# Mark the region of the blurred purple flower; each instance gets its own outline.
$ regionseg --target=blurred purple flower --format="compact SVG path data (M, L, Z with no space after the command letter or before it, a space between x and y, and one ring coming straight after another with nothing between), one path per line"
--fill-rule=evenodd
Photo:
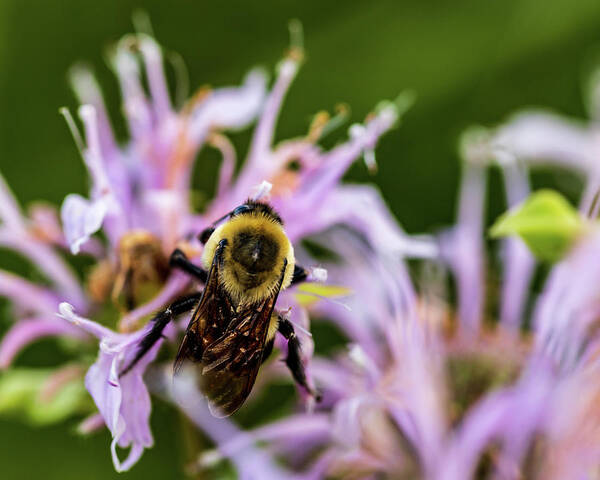
M68 336L80 338L84 335L75 328L56 319L55 312L61 300L66 299L84 310L87 306L85 295L75 275L69 267L52 247L61 245L63 241L62 234L50 207L37 206L32 209L30 219L24 216L4 181L0 176L0 246L16 251L39 270L49 282L43 287L10 272L0 270L0 294L12 301L16 317L20 319L7 333L0 344L0 368L7 368L21 349L28 344L40 338L48 336Z
M536 299L530 337L520 333L535 261L519 239L505 240L502 251L503 281L498 309L499 323L492 330L483 319L486 306L484 230L485 172L490 165L499 165L504 177L508 206L521 202L529 193L527 164L494 142L515 125L509 125L492 132L476 130L465 136L461 152L464 160L457 226L439 237L439 250L426 238L413 238L408 249L386 250L375 233L387 231L365 217L356 239L345 230L335 228L314 237L324 245L335 245L342 262L327 266L330 280L350 287L354 295L343 300L348 309L326 301L315 305L314 311L336 323L349 339L348 349L332 360L316 356L312 361L312 375L324 391L324 401L311 423L299 413L245 433L228 444L241 448L249 442L259 442L300 471L307 472L319 465L322 477L366 477L455 479L478 478L594 478L600 456L596 439L600 433L599 384L600 337L597 326L600 304L596 286L600 275L598 226L592 227L568 256L551 270L541 295ZM413 286L403 259L413 256L425 259L423 281ZM458 309L454 313L447 302L445 267L454 272L458 297ZM477 396L463 404L466 392L459 382L471 381Z

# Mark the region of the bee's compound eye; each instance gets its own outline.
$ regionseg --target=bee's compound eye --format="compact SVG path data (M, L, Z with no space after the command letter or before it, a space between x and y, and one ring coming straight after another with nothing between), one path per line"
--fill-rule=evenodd
M215 230L215 228L213 227L209 227L205 229L198 235L198 237L199 241L203 244L207 243L210 237Z
M248 205L244 204L235 208L232 213L232 216L236 216L250 211L251 209Z

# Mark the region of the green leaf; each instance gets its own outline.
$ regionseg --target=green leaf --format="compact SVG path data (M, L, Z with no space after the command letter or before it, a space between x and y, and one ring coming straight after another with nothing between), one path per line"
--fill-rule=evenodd
M555 262L559 260L566 254L585 227L584 221L579 214L562 195L552 190L538 190L520 205L510 210L498 218L490 230L491 237L499 237L517 235L523 240L535 256L542 261Z
M31 423L35 425L44 425L59 422L74 414L87 412L90 408L90 400L83 384L83 378L74 378L62 384L53 392L44 394L44 388L54 372L53 370L20 368L6 371L0 375L0 414L14 414L23 416Z

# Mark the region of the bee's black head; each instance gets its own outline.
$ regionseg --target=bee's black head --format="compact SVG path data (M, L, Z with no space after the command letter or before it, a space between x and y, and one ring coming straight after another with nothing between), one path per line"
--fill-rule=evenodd
M261 214L266 217L283 226L283 222L281 218L269 204L260 202L250 199L248 199L244 204L240 205L224 216L219 219L212 225L203 230L198 236L198 238L202 244L206 244L214 231L215 231L217 224L228 218L231 219L235 217L252 214Z

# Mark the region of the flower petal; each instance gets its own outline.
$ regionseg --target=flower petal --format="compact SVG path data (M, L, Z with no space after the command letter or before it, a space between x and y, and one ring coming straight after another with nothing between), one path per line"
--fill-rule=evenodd
M59 306L59 312L57 315L65 320L91 334L99 339L115 337L120 336L109 329L97 323L78 315L74 311L74 307L68 303L62 302Z
M518 114L498 130L493 141L493 147L510 153L532 165L541 164L554 164L587 174L597 169L594 143L592 137L585 127L578 123L548 112L533 111Z
M89 240L90 236L99 230L101 227L107 212L107 205L104 198L100 198L94 201L89 201L77 194L70 194L65 199L61 208L61 215L65 237L73 254L79 253L82 245Z
M250 150L247 169L256 169L260 170L260 163L266 161L273 142L275 127L284 98L292 82L296 75L300 63L297 58L291 57L283 60L278 67L278 76L265 102L265 107L254 133Z
M76 315L71 305L63 303L59 306L60 316L100 338L100 351L96 361L86 373L85 384L112 435L111 452L115 469L120 472L128 470L140 457L144 449L153 445L153 438L150 430L149 421L151 406L150 396L142 377L149 363L154 360L163 341L158 341L138 362L127 374L120 376L119 370L133 359L137 351L139 343L146 333L144 329L131 334L118 334L90 320ZM117 453L117 446L122 448L131 447L126 459L121 461Z
M461 329L472 334L478 331L483 308L485 283L484 278L484 267L485 255L482 241L483 229L483 215L486 173L482 166L465 162L460 189L458 223L453 229L441 238L442 249L443 255L457 277L459 300L459 316Z
M26 311L35 311L39 313L54 313L59 303L58 296L50 289L41 287L7 271L0 270L0 295L6 297Z
M197 145L205 138L210 129L241 129L254 120L262 107L266 90L266 74L261 70L257 69L251 71L247 74L241 87L227 87L218 89L213 92L197 107L191 113L189 127L189 137L192 144Z
M49 245L21 232L16 232L4 227L0 227L0 245L10 248L20 253L28 259L34 265L41 270L65 298L79 307L84 308L87 302L79 282L69 266L64 261Z
M162 63L163 61L161 49L157 42L151 37L147 35L138 35L139 39L140 47L146 69L146 73L152 97L154 113L156 121L164 120L166 116L171 114L171 106Z
M528 291L535 264L533 256L529 250L519 238L510 238L504 241L503 255L504 265L500 319L501 323L509 328L516 330L520 327ZM530 189L526 171L517 164L511 163L502 167L508 206L512 207L523 201L529 194Z
M133 52L133 47L137 42L133 36L126 36L119 43L111 59L111 63L118 77L123 99L123 107L131 136L136 140L140 140L151 131L152 125L152 116L150 107L141 82L141 74L137 57Z
M15 198L2 175L0 175L0 218L5 225L12 229L19 231L23 231L26 229L25 222L17 202Z
M67 336L82 339L86 337L81 331L61 321L40 318L22 320L16 323L4 336L0 344L0 368L8 368L16 356L24 347L41 338L52 336Z
M101 150L107 153L111 153L116 151L117 147L104 101L100 88L92 72L86 67L82 65L76 65L70 69L69 74L70 82L80 104L88 104L93 106L97 112L100 144Z

